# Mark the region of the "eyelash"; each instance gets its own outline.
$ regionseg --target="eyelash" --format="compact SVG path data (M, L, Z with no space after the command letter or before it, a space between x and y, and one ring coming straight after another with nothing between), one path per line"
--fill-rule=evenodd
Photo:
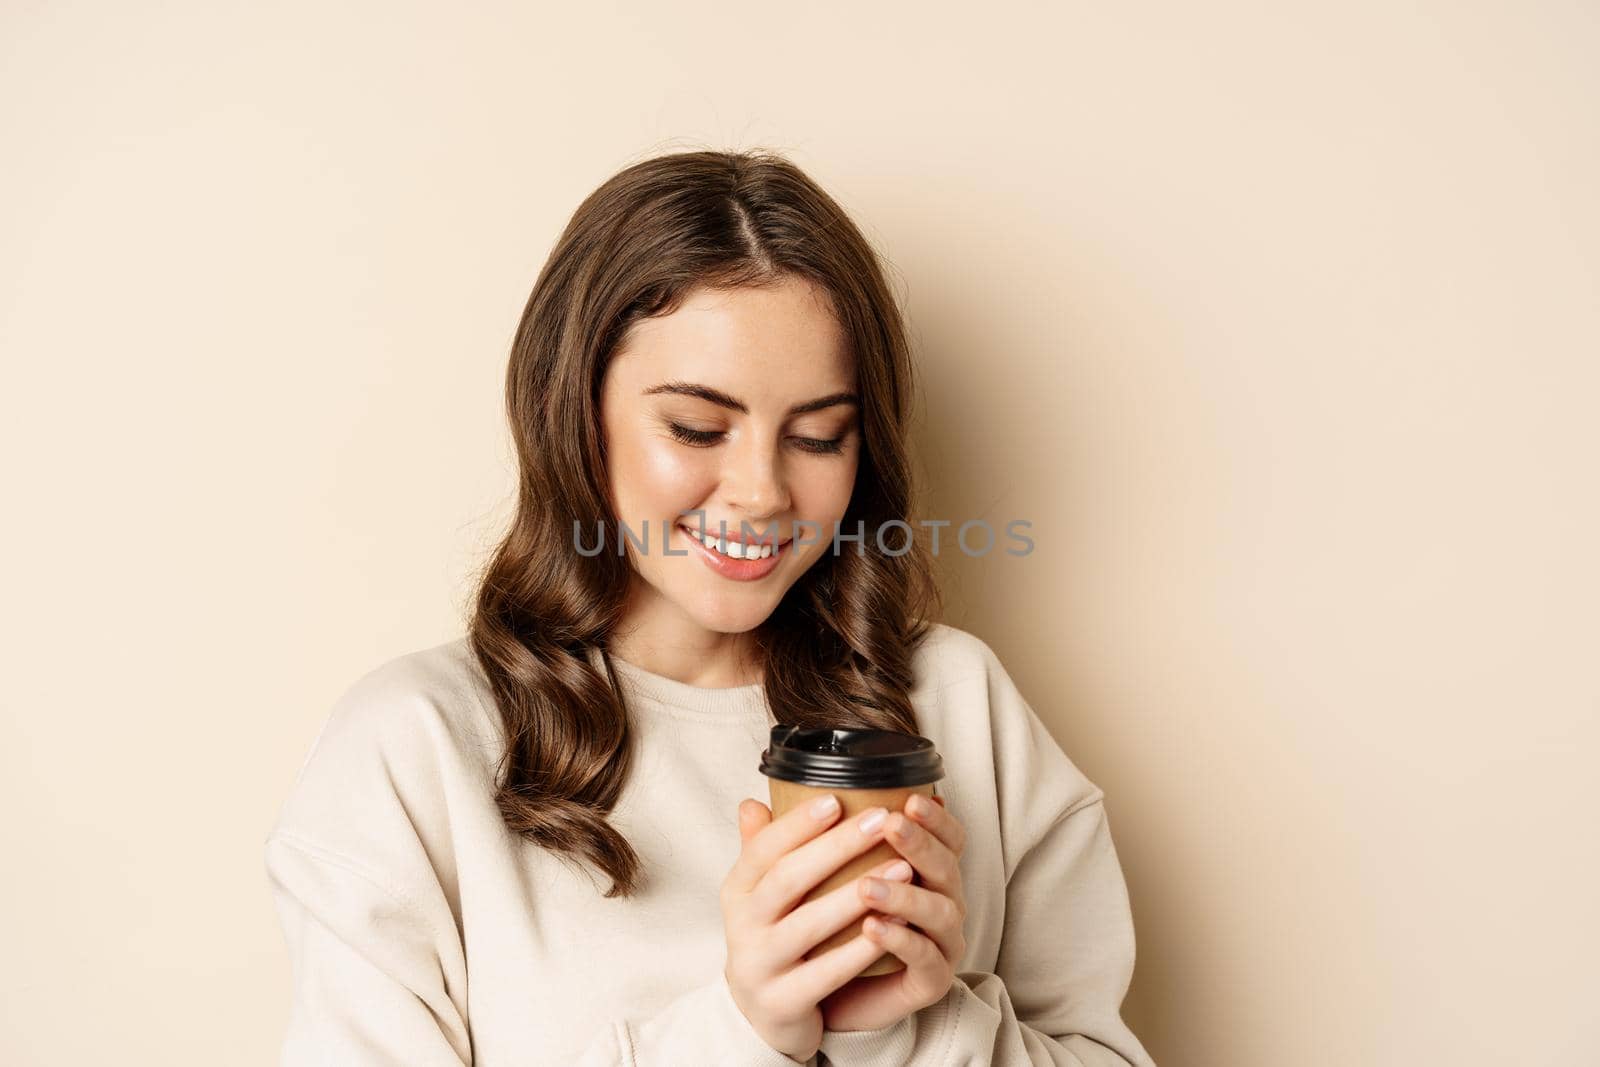
M674 437L683 443L704 447L713 443L722 433L710 431L699 431L669 421L669 430ZM833 439L815 439L802 437L794 439L802 443L802 450L815 454L837 454L842 452L842 437Z

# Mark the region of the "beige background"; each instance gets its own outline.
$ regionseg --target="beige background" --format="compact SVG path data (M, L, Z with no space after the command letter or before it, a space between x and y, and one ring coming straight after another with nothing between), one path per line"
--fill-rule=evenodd
M287 962L261 868L261 838L337 691L383 659L456 636L474 568L508 512L511 470L499 399L505 357L524 298L557 232L583 195L622 165L666 149L763 146L787 152L849 207L891 262L917 338L926 392L918 442L938 517L1032 520L1034 556L947 560L952 622L988 639L1069 752L1105 790L1136 907L1141 957L1127 1013L1163 1067L1594 1063L1600 890L1597 503L1600 23L1590 3L1079 4L1050 13L1015 5L603 5L599 7L11 3L0 34L0 337L4 346L4 835L0 1060L8 1064L269 1064L286 1018Z

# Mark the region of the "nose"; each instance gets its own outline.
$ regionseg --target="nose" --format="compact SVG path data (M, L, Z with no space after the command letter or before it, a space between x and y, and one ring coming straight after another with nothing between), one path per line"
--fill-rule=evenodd
M787 509L790 504L790 497L779 451L776 447L756 440L750 434L741 447L731 450L729 464L725 469L723 481L725 496L729 507L754 524L764 522Z

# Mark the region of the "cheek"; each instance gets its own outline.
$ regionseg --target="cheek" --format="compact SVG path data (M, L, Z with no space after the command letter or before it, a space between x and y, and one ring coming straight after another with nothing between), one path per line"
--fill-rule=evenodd
M668 518L678 510L692 505L701 499L715 481L713 465L702 454L672 442L645 438L628 443L619 456L613 472L614 489L623 506L635 509L639 518Z
M810 467L797 478L794 487L797 509L804 516L835 518L843 516L854 490L856 466L855 462L840 462L829 466L815 465Z

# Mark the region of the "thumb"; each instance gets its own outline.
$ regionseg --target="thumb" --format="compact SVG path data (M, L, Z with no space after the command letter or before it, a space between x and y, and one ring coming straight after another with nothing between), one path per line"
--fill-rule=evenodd
M738 811L738 822L741 841L747 841L771 822L771 812L767 806L754 798L747 798L740 803Z

